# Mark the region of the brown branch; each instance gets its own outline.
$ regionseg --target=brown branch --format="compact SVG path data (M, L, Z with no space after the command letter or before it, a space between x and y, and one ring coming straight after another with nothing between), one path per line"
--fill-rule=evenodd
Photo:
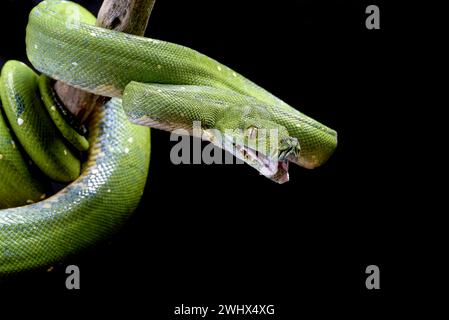
M147 26L148 22L155 0L104 0L97 18L97 26L115 30L131 34L143 36ZM58 80L55 84L55 90L61 100L69 111L73 114L82 122L86 120L91 112L96 107L104 103L106 98L92 94L70 86Z
M154 5L155 0L104 0L104 1L98 15L97 22L97 26L108 26L112 29L126 33L143 36L147 27L150 14Z

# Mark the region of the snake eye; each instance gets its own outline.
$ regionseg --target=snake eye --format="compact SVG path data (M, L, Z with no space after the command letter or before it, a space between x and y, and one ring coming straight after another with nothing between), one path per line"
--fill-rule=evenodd
M282 138L280 151L279 156L280 161L285 161L290 159L292 158L294 159L298 157L300 152L300 145L299 141L295 138L291 137L288 137L283 139Z

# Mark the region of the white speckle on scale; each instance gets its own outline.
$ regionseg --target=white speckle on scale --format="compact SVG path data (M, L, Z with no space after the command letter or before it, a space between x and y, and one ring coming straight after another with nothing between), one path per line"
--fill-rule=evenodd
M126 152L128 155L129 151L129 148L125 148L124 152L125 150L125 154Z
M15 149L16 148L14 140L11 140L12 147Z
M163 91L160 89L156 90L161 93Z
M130 137L128 140L129 143L133 143L133 137Z
M52 111L56 111L56 110L55 106L52 106L51 109Z
M218 71L221 71L222 70L221 66L217 66Z
M183 91L187 89L183 86L182 88L181 86L181 90L183 90Z
M157 67L158 69L162 69L162 65L158 64Z
M93 32L90 33L91 36L96 37L96 34Z
M0 160L4 159L3 158L3 155L1 153L0 155Z
M234 77L238 77L237 76L236 72L232 72L232 74Z
M38 47L36 43L34 46L35 49L38 49Z
M77 66L79 64L76 62L72 62L73 67L74 66Z
M111 191L111 189L108 189L107 192L110 193Z
M35 202L34 201L30 199L29 198L26 202L27 204L31 204Z
M41 200L45 199L46 195L45 193L41 195L40 198Z
M64 155L67 155L68 153L66 149L64 149Z
M17 121L17 123L20 127L24 122L24 120L22 118L18 118Z

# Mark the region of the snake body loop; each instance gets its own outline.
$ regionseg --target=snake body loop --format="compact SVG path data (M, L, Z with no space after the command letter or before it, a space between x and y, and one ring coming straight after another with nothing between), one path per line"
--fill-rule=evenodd
M0 113L0 208L9 208L0 210L0 275L22 271L54 263L108 236L122 224L136 208L142 196L148 173L150 153L150 137L149 128L135 125L129 122L123 110L120 99L113 99L93 113L88 124L88 140L75 130L69 127L57 110L49 79L44 76L38 77L28 66L16 61L9 61L3 66L0 81L0 92L3 109ZM49 197L49 179L62 182L74 181L54 195ZM78 149L88 151L87 159L81 169Z
M307 168L313 168L325 163L337 145L337 135L335 131L305 115L228 67L192 49L164 41L134 36L95 27L95 17L78 5L69 1L49 0L38 4L30 14L26 37L27 55L33 66L45 75L40 78L21 64L12 63L7 66L0 82L0 92L10 126L15 130L10 132L7 121L0 116L0 175L7 177L0 182L0 205L9 207L23 204L26 199L35 202L45 198L45 185L25 163L27 159L20 150L13 151L12 139L15 134L32 160L50 179L69 182L81 174L77 179L57 194L39 202L24 206L0 210L0 274L18 271L45 265L58 260L106 236L116 229L136 207L142 194L148 172L150 137L148 128L134 125L130 121L171 131L180 128L191 130L194 121L201 121L201 128L210 141L225 148L274 181L282 183L288 180L288 163L292 162ZM49 85L49 77L96 94L114 98L109 103L95 111L89 123L89 137L88 142L79 131L69 127L62 117L52 113L57 106ZM88 158L81 169L78 153L88 148ZM266 146L263 137L267 128L269 141L275 141L275 146ZM17 198L8 202L8 194L12 191L16 192ZM46 141L49 131L53 142ZM40 99L44 101L47 110L43 109ZM33 132L40 133L32 140ZM24 186L21 191L16 182ZM259 151L259 145L267 147Z
M145 185L149 164L149 156L150 136L148 128L131 124L127 119L122 109L120 100L114 99L94 112L89 124L89 141L91 145L82 175L58 193L40 202L20 207L0 210L0 274L21 271L55 262L109 235L122 224L138 205Z
M296 139L301 151L298 155L289 157L290 161L307 168L313 168L321 165L329 158L337 144L337 135L335 131L301 113L273 95L228 67L190 48L159 40L135 36L100 28L90 23L69 19L60 12L76 11L77 5L61 1L42 1L30 14L26 40L28 57L36 69L54 78L96 94L113 97L122 97L124 92L137 99L127 99L124 108L131 120L140 123L157 122L158 114L171 101L178 102L178 108L171 108L170 119L182 118L182 97L180 91L187 86L196 86L206 93L212 89L218 94L222 89L221 104L228 104L234 116L228 118L228 123L217 117L212 118L213 125L220 121L222 126L232 129L241 129L243 135L260 126L256 118L273 121L281 131L286 128L290 137ZM248 108L234 108L235 103L247 99L251 100L249 107L254 116L250 118L246 117ZM159 83L158 90L163 93L160 100L152 95L152 86ZM201 113L208 113L208 104L202 104L199 96L197 109ZM142 118L135 120L130 113L136 110L142 111ZM186 98L183 109L192 110L190 100ZM152 102L141 104L143 92ZM134 83L149 85L148 90L143 89ZM249 159L248 163L260 169L257 164ZM269 117L260 112L255 109L268 111ZM158 123L158 128L164 128L164 124ZM178 86L178 90L172 90L174 86ZM167 90L163 84L170 86Z

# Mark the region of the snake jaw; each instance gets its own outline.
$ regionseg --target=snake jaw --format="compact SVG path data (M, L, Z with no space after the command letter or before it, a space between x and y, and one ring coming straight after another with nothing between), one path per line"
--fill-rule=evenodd
M245 143L237 136L226 132L222 133L218 130L205 129L207 130L203 130L203 138L209 141L215 145L229 152L255 169L262 175L280 184L289 181L288 166L288 162L287 158L292 155L296 156L296 152L298 152L299 145L296 138L284 139L288 141L283 142L284 138L280 140L280 146L277 146L271 154L265 154Z
M281 184L289 181L289 176L288 172L289 166L289 162L287 161L278 161L278 167L276 173L270 179Z
M260 174L280 184L284 183L289 181L288 166L288 161L269 157L254 150L246 146L236 145L236 149L240 151L244 154L245 159L243 159L245 162L254 168L259 171ZM236 156L240 159L242 157Z

